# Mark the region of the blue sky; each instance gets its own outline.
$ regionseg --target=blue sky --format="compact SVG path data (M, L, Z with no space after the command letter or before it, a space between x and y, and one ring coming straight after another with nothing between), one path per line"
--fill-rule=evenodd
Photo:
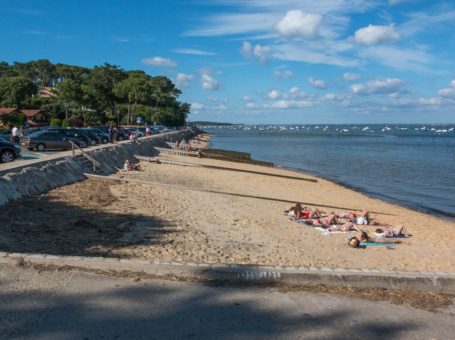
M180 99L192 104L189 120L204 120L245 123L455 123L455 1L430 0L305 0L135 0L59 0L0 0L1 43L1 60L22 62L45 58L57 62L91 67L107 62L128 69L141 69L151 75L166 75L184 92Z

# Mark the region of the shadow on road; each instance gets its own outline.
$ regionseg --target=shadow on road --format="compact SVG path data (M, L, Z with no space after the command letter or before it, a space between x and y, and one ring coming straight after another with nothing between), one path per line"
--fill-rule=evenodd
M268 338L289 338L368 339L391 338L419 329L420 325L402 320L395 320L392 314L379 322L374 314L364 317L354 306L334 304L334 308L318 308L313 300L308 308L302 301L291 301L283 295L276 301L276 297L266 296L269 292L265 289L250 289L247 294L240 288L198 288L194 285L184 284L175 284L169 287L162 286L158 283L148 284L119 281L102 282L100 286L95 284L89 290L86 285L91 281L89 276L79 287L75 284L67 289L65 294L54 295L50 292L46 294L35 292L18 296L0 292L0 301L8 301L0 306L0 335L8 337L90 339L101 338L156 339L193 338L197 339ZM284 301L284 305L280 305L279 301Z

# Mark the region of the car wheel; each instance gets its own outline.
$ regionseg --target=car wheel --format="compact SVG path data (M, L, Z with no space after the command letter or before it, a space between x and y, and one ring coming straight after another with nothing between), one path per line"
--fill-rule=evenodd
M36 150L40 151L44 151L45 149L45 145L41 143L36 146Z
M14 160L15 156L13 152L9 150L5 150L1 153L1 157L0 158L2 163L12 162Z
M102 140L103 145L104 144L108 143L108 139L106 138Z
M91 140L90 143L92 146L96 145L97 144L95 140Z
M123 136L119 136L118 139L118 141L123 141L124 140Z

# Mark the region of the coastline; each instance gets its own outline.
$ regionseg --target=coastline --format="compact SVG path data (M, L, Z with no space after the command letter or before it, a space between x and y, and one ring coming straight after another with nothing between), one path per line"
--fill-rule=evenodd
M275 164L275 167L284 169L326 180L350 190L356 191L369 197L377 199L397 205L401 207L413 210L420 213L427 214L448 222L455 222L455 213L450 212L423 205L416 202L411 202L374 191L369 190L364 187L358 186L342 181L338 180L332 176L323 174L323 173L306 169ZM213 147L213 142L209 142L217 135L211 135L212 136L208 141L208 148ZM266 160L273 162L273 159Z
M142 172L120 172L112 176L122 180L114 182L97 179L91 179L54 190L37 198L33 197L16 201L5 206L5 216L9 217L3 238L0 242L3 249L13 252L112 257L183 262L295 266L327 268L370 269L404 271L455 272L455 250L448 236L455 226L450 222L370 197L327 180L281 168L270 168L203 158L163 155L159 157L175 164L141 162ZM347 210L369 209L375 221L392 225L404 224L413 236L391 249L385 247L349 248L345 239L357 233L334 234L327 236L312 228L292 221L282 212L296 202L302 202L311 207L317 207L327 212L341 213ZM316 183L287 178L272 177L268 174L317 179ZM229 167L233 171L199 167L202 165ZM60 215L59 226L53 225L51 217L56 214ZM20 206L21 219L14 219L15 213ZM241 170L259 171L264 174L247 173ZM369 232L375 231L373 226L363 226Z

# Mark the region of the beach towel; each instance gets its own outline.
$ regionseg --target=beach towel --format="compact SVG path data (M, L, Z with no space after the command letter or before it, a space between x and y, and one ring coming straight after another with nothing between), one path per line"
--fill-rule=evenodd
M335 234L344 234L354 232L356 231L331 231L325 228L315 226L306 224L305 221L306 220L297 220L296 222L305 226L310 227L320 232L325 236Z
M389 243L373 242L362 242L361 241L360 246L382 246L391 247L396 245L396 243Z

